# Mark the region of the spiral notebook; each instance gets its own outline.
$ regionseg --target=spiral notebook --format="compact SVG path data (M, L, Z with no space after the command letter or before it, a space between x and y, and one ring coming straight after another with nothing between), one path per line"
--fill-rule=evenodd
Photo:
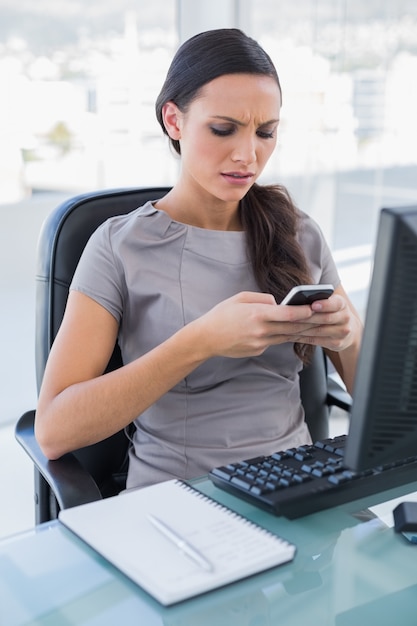
M295 557L295 546L258 525L253 523L180 480L172 480L110 498L63 510L58 514L61 522L161 603L169 605L225 585L290 561Z

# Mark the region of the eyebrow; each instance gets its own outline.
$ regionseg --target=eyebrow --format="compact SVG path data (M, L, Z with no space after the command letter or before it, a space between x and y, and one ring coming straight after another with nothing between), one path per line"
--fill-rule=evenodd
M235 124L239 126L243 126L247 125L243 122L234 118L227 116L215 115L211 116L215 119L217 119L230 122ZM280 119L276 119L272 119L261 124L260 125L259 127L262 127L270 125L270 124L279 123Z

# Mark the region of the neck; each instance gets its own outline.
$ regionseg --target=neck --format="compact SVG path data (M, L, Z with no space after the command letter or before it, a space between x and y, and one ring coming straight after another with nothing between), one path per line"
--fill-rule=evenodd
M238 202L229 203L211 198L208 203L206 198L199 198L193 197L192 201L187 197L180 193L174 188L165 196L155 203L155 207L167 213L173 220L193 226L210 230L231 231L242 231L242 226L238 210L239 206Z

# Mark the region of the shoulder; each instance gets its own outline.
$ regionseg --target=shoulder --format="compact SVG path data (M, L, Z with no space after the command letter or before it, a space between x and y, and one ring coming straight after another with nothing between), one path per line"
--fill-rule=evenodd
M331 251L320 226L313 218L302 211L298 210L299 214L299 222L298 239L303 251L310 269L311 274L313 278L313 282L329 282L336 286L340 283L340 278Z
M311 248L327 246L327 244L321 228L317 222L309 215L297 208L298 222L298 237L300 244L304 247Z
M141 241L146 242L150 242L153 240L159 240L174 228L175 231L175 224L167 214L156 209L150 201L143 205L125 214L113 216L109 218L99 226L93 235L92 239L100 245L110 246L116 249L122 245L128 245L130 241L134 240L137 244Z
M138 222L143 221L141 218L147 218L156 215L158 212L153 206L151 202L147 202L147 203L129 212L113 216L105 220L99 227L96 232L101 232L114 235L121 231L128 231L135 228Z

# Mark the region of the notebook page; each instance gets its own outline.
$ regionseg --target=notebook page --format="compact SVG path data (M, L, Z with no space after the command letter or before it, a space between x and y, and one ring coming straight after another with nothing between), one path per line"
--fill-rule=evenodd
M169 604L217 587L291 560L294 556L295 547L272 533L252 523L182 482L173 480L104 500L65 510L60 512L60 520L126 574L164 604ZM172 530L198 550L213 566L212 572L205 570L158 530L149 519L150 514L165 522Z

